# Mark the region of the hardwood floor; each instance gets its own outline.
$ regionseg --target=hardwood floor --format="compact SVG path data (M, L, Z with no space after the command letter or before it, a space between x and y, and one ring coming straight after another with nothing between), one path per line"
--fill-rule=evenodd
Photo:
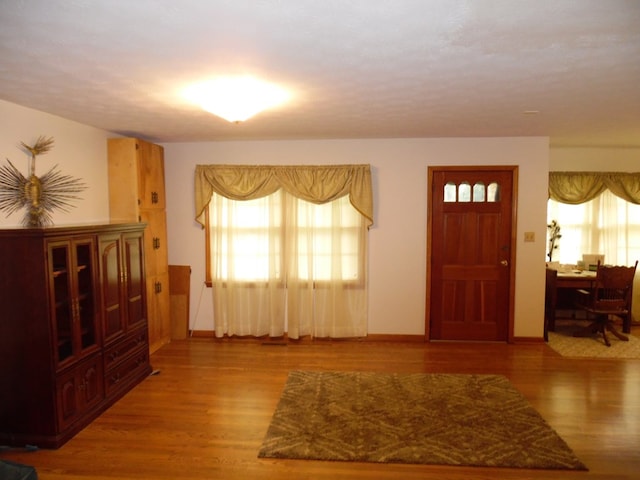
M431 343L318 342L302 344L270 345L247 341L219 342L210 339L192 338L165 346L152 356L153 367L161 372L148 378L60 449L29 452L18 449L0 451L0 458L36 466L40 480L215 479L452 479L627 479L638 478L640 470L640 360L591 360L562 358L544 344L534 345ZM288 372L294 369L400 372L488 373L504 374L564 439L590 470L585 472L526 470L259 459L257 453L277 403Z

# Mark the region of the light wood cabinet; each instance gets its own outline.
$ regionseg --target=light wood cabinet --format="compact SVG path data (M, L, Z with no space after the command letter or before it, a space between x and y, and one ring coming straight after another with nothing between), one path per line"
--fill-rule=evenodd
M44 448L58 448L150 373L145 287L143 225L135 223L90 226L0 229L0 310L2 314L0 327L0 444L19 445L31 444Z
M150 351L153 352L170 340L170 299L169 295L165 189L164 180L164 152L161 146L135 138L108 139L109 178L109 200L111 221L126 221L141 222L146 224L144 240L145 244L146 298L148 315Z

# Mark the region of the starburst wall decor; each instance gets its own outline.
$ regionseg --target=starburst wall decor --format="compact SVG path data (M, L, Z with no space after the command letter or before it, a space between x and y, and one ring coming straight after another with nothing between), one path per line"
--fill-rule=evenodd
M71 202L81 198L76 195L86 189L86 185L81 180L68 175L63 175L58 169L56 165L40 177L35 175L36 156L44 154L51 150L54 142L53 138L40 136L34 145L30 146L21 141L21 145L31 156L29 164L29 176L25 177L7 158L8 165L0 165L0 211L7 212L7 216L23 208L26 209L22 222L23 226L34 227L53 225L52 213L56 210L68 211L73 206Z

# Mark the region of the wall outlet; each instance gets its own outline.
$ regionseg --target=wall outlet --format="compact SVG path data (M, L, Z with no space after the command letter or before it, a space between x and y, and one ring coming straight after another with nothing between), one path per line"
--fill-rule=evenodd
M527 242L535 242L535 232L524 232L524 241Z

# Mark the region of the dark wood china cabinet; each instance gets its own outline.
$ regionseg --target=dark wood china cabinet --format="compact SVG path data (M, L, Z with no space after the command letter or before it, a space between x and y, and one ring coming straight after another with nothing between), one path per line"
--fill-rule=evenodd
M23 446L27 444L45 448L58 448L147 376L150 372L146 311L143 224L138 223L36 228L13 228L0 230L0 444Z

